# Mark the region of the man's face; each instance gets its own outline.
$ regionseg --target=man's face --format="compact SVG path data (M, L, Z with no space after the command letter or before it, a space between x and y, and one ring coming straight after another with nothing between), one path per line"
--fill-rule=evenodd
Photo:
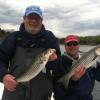
M23 23L24 21L25 29L26 31L32 34L37 34L40 30L42 26L42 20L40 16L34 13L31 14L27 16L22 17L24 18Z
M79 43L75 41L70 41L72 42L69 42L65 44L65 48L68 54L72 55L76 55L78 53L79 49Z

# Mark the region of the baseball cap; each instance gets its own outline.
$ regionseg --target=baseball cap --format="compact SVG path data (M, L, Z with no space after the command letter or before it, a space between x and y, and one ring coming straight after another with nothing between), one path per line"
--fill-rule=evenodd
M65 43L68 43L73 41L78 42L79 42L78 37L79 36L73 35L68 35L65 39Z
M35 5L31 5L33 6L29 6L26 8L25 15L26 16L30 15L28 14L36 13L38 15L42 18L43 18L42 13L42 11L40 7Z

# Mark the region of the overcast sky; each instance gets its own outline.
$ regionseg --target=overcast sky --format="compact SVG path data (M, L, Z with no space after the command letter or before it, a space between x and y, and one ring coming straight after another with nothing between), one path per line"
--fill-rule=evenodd
M80 36L92 35L96 35L100 34L100 0L0 0L0 27L4 29L14 29L18 30L19 29L19 25L22 23L23 19L24 12L26 7L30 5L39 5L41 8L43 12L44 19L43 22L46 28L50 30L58 37L64 37L69 34L76 34Z

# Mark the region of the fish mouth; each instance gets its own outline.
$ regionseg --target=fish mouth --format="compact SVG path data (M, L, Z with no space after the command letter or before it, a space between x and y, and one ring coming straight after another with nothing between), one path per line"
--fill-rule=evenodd
M55 53L57 51L54 49L50 48L49 51L50 49L50 53Z

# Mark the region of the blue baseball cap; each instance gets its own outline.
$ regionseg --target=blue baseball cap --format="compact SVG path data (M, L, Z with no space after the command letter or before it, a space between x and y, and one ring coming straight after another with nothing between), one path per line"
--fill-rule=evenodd
M36 13L38 15L42 18L43 18L42 13L42 11L40 7L38 6L32 5L34 6L29 6L27 7L25 12L25 16L28 16L29 14Z

